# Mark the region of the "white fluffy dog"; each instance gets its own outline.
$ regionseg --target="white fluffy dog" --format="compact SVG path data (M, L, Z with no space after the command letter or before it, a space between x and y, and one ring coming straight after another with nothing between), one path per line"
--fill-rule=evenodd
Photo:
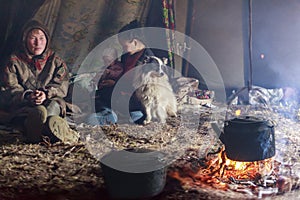
M136 96L140 101L144 108L146 115L146 117L142 124L147 124L155 119L162 123L165 123L168 116L176 116L177 110L177 101L171 85L169 82L169 78L166 70L168 68L162 60L155 56L151 56L147 59L146 63L141 66L140 67L134 81L134 85L136 89Z

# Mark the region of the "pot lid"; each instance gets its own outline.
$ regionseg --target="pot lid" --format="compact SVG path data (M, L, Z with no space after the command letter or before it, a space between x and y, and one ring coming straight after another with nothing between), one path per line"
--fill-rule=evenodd
M257 117L249 116L242 116L229 120L228 120L226 124L232 123L239 124L264 124L270 127L273 127L274 125L274 123L272 121L258 118Z
M158 151L154 151L147 149L129 149L127 150L120 150L118 151L114 150L105 155L100 161L102 165L103 164L110 167L120 171L135 173L140 173L154 171L165 167L164 159L165 155L162 153Z

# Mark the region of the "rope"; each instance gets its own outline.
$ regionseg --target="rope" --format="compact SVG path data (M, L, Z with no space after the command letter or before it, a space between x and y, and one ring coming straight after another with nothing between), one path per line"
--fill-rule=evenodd
M253 73L252 69L253 71L252 60L252 0L249 0L249 20L248 18L249 22L249 69L248 86L248 90L251 90L252 88L252 83L253 85L252 81L253 75L252 73Z

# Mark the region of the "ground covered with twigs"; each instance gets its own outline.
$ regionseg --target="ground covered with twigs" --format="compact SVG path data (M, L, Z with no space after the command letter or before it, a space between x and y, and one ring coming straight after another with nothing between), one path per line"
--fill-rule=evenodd
M219 107L196 106L188 107L179 114L177 118L170 118L164 125L154 122L145 126L130 124L120 124L108 126L90 126L83 124L77 124L75 128L81 135L81 141L75 144L65 144L59 143L51 144L46 140L39 144L24 144L22 134L16 130L1 126L0 137L0 200L19 199L109 199L100 164L101 156L113 149L147 148L165 152L168 156L168 174L176 170L182 170L186 166L199 166L199 161L209 153L218 151L222 145L210 127L212 109L220 110ZM277 157L288 169L298 169L288 171L284 174L291 182L292 187L284 193L265 198L280 199L295 199L300 197L298 181L300 176L300 158L299 135L300 125L294 121L276 112L272 118L278 122L275 135L278 140L276 144L277 152ZM165 188L159 195L152 198L158 200L169 199L245 199L250 197L242 193L230 190L226 191L209 186L200 188L194 187L187 187L172 176L168 176ZM257 199L253 195L250 199Z

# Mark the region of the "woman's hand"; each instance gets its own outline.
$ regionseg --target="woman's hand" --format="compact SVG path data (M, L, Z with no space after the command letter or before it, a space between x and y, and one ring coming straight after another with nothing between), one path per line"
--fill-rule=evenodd
M46 95L44 91L37 90L33 92L28 96L30 97L28 97L30 102L35 105L41 105L46 99Z

